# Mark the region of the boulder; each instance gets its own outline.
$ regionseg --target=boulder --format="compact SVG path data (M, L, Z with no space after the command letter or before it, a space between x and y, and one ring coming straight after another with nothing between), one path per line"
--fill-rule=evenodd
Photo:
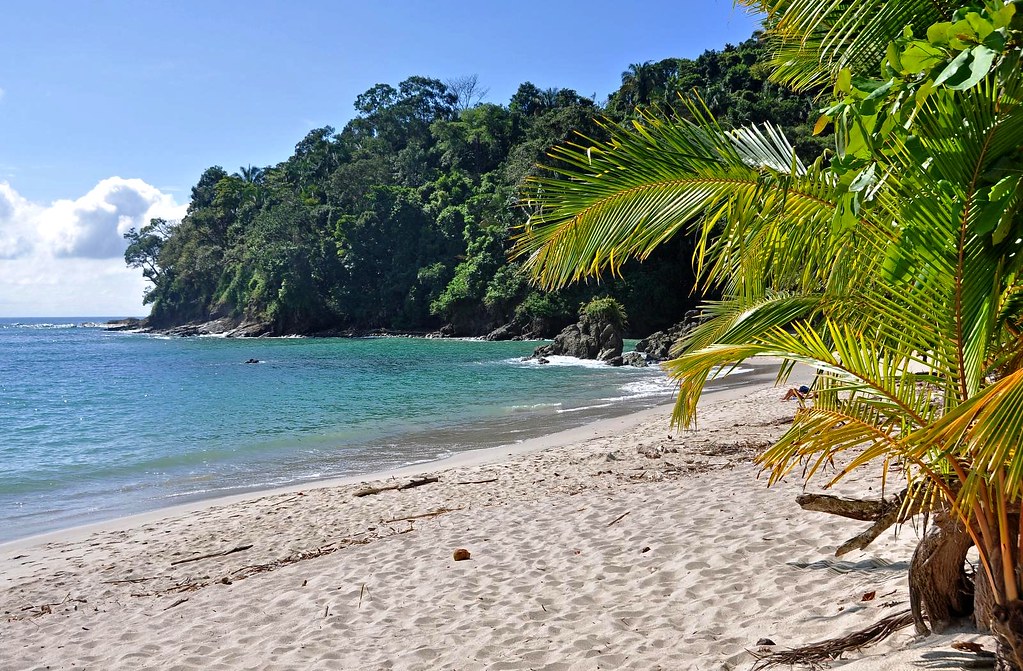
M635 367L648 367L647 359L644 353L636 351L625 353L622 357L622 361L623 365L629 365Z
M265 322L247 320L227 317L223 317L202 323L191 323L173 327L162 331L166 335L185 337L208 335L217 335L232 338L248 338L265 336L272 334L272 326Z
M623 347L622 329L613 323L597 321L584 314L580 316L580 321L565 328L550 344L542 345L535 350L532 358L548 357L554 355L570 356L582 359L593 359L608 361L621 356Z
M700 323L701 319L700 312L694 310L686 313L682 321L666 330L657 332L639 341L636 346L636 352L645 353L650 360L661 361L671 358L671 348L692 329Z
M514 321L495 329L483 337L483 340L490 341L502 341L511 340L521 336L521 326Z

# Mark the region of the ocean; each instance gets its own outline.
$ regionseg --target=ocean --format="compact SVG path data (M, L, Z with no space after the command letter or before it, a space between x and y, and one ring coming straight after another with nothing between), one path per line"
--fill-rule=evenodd
M200 499L370 472L439 459L462 451L510 443L669 401L673 387L660 368L621 368L556 356L549 365L521 361L538 343L403 338L325 339L286 338L268 339L180 338L106 331L93 325L103 318L0 320L0 542Z

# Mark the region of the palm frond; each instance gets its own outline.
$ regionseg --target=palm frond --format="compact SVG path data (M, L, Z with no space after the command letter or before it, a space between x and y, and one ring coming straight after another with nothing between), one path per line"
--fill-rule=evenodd
M877 72L889 42L902 35L904 28L911 27L919 36L932 23L951 17L955 7L938 0L860 0L853 2L846 0L739 0L740 4L766 14L773 54L774 80L797 90L810 90L831 83L841 69L848 68L856 72L871 75Z
M954 457L969 466L969 475L960 492L960 506L965 509L973 505L981 484L991 487L1003 487L1002 492L1008 500L1018 500L1023 488L1023 432L1023 371L1016 371L986 388L977 395L956 407L936 421L909 434L902 441L904 455L919 462L934 465L949 457ZM1000 486L995 478L998 473L1005 474Z
M526 257L525 267L544 287L555 288L586 277L600 277L606 270L615 273L628 258L645 258L657 245L698 224L707 235L719 224L755 220L772 222L772 232L749 237L746 242L759 244L773 236L775 250L813 241L813 236L786 235L778 217L764 217L766 209L787 221L819 222L829 220L833 211L828 184L820 171L808 173L781 132L769 126L724 132L694 104L699 124L683 120L663 121L647 115L629 130L614 131L609 142L572 143L555 148L550 154L561 162L558 179L535 179L528 185L524 203L534 211L513 249L513 257ZM722 261L709 276L723 278L728 261Z

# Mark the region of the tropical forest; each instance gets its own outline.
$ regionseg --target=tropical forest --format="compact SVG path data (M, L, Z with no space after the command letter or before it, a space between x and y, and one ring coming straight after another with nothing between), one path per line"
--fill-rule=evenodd
M631 334L640 337L671 325L696 304L692 263L696 237L681 236L615 272L576 285L550 290L530 284L521 259L509 260L509 250L530 214L522 200L523 186L533 178L556 175L564 160L548 154L549 148L583 137L600 142L652 112L668 118L692 116L683 99L698 98L725 128L769 122L785 131L804 158L818 154L824 140L813 135L816 89L796 93L769 80L767 42L760 34L693 59L674 58L626 66L619 89L600 98L563 88L541 89L526 81L505 105L486 101L486 85L473 75L446 81L424 76L374 86L353 101L357 115L339 131L331 127L315 129L299 140L291 157L275 166L207 169L192 188L188 213L180 223L157 220L129 233L125 259L152 283L145 299L151 306L150 327L161 328L222 318L261 324L271 334L324 334L359 333L380 329L481 337L504 325L506 334L549 338L575 319L580 306L597 296L615 298L625 309Z

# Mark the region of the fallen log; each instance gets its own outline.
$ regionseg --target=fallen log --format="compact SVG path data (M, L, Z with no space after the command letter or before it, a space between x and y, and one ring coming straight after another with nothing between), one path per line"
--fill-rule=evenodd
M816 494L804 494L796 497L797 503L805 510L828 513L862 521L873 521L878 519L883 513L886 506L885 500L864 500L843 498L830 495Z
M369 487L358 491L353 494L354 497L362 497L377 494L386 491L398 490L400 491L440 481L438 477L426 477L417 480L413 480L407 483L395 483L379 487Z

